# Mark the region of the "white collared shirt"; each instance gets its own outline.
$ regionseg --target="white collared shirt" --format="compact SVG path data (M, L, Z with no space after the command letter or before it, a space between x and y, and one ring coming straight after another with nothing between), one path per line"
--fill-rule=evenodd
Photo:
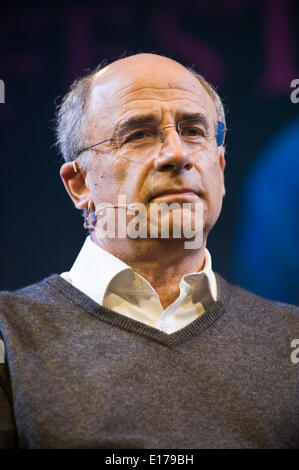
M180 285L180 293L177 299L164 310L157 293L148 281L134 271L125 263L93 242L88 235L82 248L70 271L61 273L63 278L99 304L109 309L151 326L169 334L179 330L199 317L210 306L217 300L217 287L215 275L212 269L210 252L205 248L205 261L204 268L199 272L188 273L181 278Z

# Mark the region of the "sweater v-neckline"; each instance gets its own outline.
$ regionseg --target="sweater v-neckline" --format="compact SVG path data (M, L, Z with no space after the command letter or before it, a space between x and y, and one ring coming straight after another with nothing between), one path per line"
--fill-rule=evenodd
M198 318L181 329L169 334L131 318L102 306L65 280L58 274L54 274L43 280L49 284L78 306L97 319L131 332L142 335L167 347L171 348L179 344L183 343L196 336L208 328L224 314L225 310L223 299L224 295L224 279L217 273L215 273L217 284L218 296L218 300L210 307Z

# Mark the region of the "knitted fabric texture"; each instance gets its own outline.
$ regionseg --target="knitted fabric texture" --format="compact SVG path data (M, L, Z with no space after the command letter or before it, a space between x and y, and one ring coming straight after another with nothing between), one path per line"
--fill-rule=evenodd
M122 449L145 448L149 449L248 448L299 448L299 365L291 361L291 341L299 336L299 307L271 302L229 283L216 273L219 299L199 318L182 329L169 335L154 328L102 307L56 274L36 284L14 292L1 292L0 297L0 333L6 349L6 362L0 365L0 447L43 448L99 448Z

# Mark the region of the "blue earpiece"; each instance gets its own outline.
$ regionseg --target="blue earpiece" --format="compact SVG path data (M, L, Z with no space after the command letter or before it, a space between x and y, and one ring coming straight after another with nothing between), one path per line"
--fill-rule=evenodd
M218 123L217 130L216 138L217 146L221 146L223 144L225 136L225 125L224 123L219 121Z

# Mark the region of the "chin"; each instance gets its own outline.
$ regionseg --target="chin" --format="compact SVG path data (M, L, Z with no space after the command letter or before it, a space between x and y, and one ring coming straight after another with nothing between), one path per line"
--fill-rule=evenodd
M203 225L202 220L202 212L199 213L189 208L187 209L179 208L163 214L159 213L157 217L148 217L147 233L150 238L163 238L187 240L192 238L197 233L202 232Z

